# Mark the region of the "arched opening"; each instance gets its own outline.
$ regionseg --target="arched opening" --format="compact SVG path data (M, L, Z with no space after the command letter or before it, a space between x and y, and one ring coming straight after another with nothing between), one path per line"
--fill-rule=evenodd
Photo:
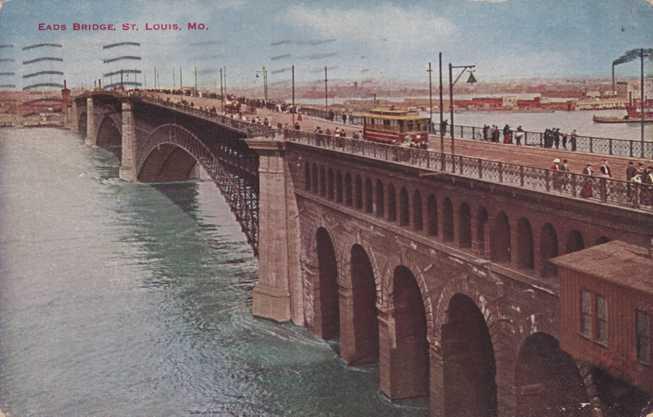
M548 260L557 257L559 253L558 244L558 237L555 228L550 223L546 223L542 228L540 240L540 249L542 260L542 276L549 277L557 275L557 269L555 265Z
M337 275L337 262L334 247L329 233L323 228L319 228L316 235L316 249L318 261L319 275L319 283L317 287L318 294L315 298L315 322L314 324L316 333L326 340L336 339L339 335L339 305Z
M415 277L409 269L403 266L398 266L394 272L394 288L393 292L395 327L396 347L393 354L400 362L400 369L397 369L398 377L402 383L392 395L393 399L414 398L428 396L429 392L429 363L426 318L425 310L421 294Z
M336 202L341 203L343 202L343 179L342 175L340 171L336 171Z
M569 233L567 240L566 247L566 253L569 253L581 250L585 248L584 240L582 235L578 230L574 230Z
M534 267L533 238L531 224L525 217L518 220L518 264L520 268L533 269Z
M384 186L381 180L377 180L376 185L376 215L379 217L384 217L385 213L385 201Z
M408 226L410 221L410 215L409 198L407 190L403 186L400 191L399 200L399 224L402 226Z
M481 256L487 256L486 251L486 245L487 247L486 238L486 233L488 218L488 212L484 207L480 207L478 211L477 220L477 226L476 226L478 245L478 250Z
M317 166L314 162L312 165L312 189L313 193L317 193L316 194L320 192L319 187L319 175Z
M341 297L340 311L341 315L341 335L340 340L342 357L349 364L377 363L379 349L377 312L376 307L376 291L374 279L374 274L370 260L365 250L359 245L353 245L351 252L351 281L352 287L351 302Z
M443 237L444 241L450 242L454 240L454 229L453 210L453 206L451 201L449 198L445 198L443 205Z
M542 333L535 333L527 338L521 346L517 362L515 379L516 389L517 416L522 417L588 417L592 416L591 407L585 406L588 400L583 381L579 374L575 361L567 354L560 350L558 341L552 336Z
M352 180L351 176L348 172L345 176L344 183L344 201L346 206L352 207L353 205L353 199Z
M330 167L328 170L327 184L328 188L327 190L328 196L327 196L329 200L334 200L335 198L335 177L334 172Z
M437 236L438 232L438 220L437 201L435 195L431 194L428 198L427 203L428 232L429 235L433 236Z
M511 258L511 242L510 227L507 216L503 211L496 218L492 235L491 254L491 260L498 262L510 262Z
M190 155L186 150L176 145L167 143L159 146L152 150L145 160L138 174L138 180L144 182L159 182L182 181L189 180L193 176L197 162L194 156Z
M469 206L465 203L462 203L460 207L459 218L459 246L462 248L471 248L471 214Z
M327 181L326 170L324 166L320 166L320 194L323 198L327 196Z
M115 155L120 160L122 156L122 136L119 128L115 125L113 120L109 117L104 117L98 129L96 144L97 146L107 150Z
M368 213L373 213L373 197L374 199L372 181L368 178L365 183L365 211Z
M595 241L595 245L598 245L610 242L610 240L609 238L605 236L601 236Z
M362 180L360 175L356 175L354 183L354 204L356 209L361 210L363 207L363 193ZM370 189L371 187L371 182L370 184Z
M397 210L396 193L393 184L388 184L388 220L393 222L397 220Z
M311 178L311 172L310 163L306 162L305 165L305 169L304 176L305 174L304 180L305 190L307 191L311 191L311 187L312 183Z
M422 201L420 191L416 190L413 196L413 226L416 231L423 231L423 226Z
M447 312L447 323L442 327L444 370L444 379L446 383L444 388L445 412L446 417L495 417L497 413L497 388L495 378L496 370L493 347L488 328L483 315L471 298L461 294L457 294L450 300Z
M81 114L80 112L78 127L79 125L79 133L81 137L85 139L87 135L87 114L86 112L82 112Z

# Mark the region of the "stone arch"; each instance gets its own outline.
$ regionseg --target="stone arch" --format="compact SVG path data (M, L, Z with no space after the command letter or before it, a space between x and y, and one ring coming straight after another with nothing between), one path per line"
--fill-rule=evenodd
M533 234L531 225L527 218L523 217L519 219L517 226L518 241L517 254L517 260L519 267L527 269L534 269L534 255Z
M111 152L120 160L122 156L122 146L121 121L110 115L104 115L101 120L98 126L97 131L96 145Z
M387 202L388 206L387 208L388 214L388 221L394 222L397 221L397 201L396 192L393 184L388 184L388 198Z
M344 189L343 178L342 174L340 170L336 170L336 196L335 200L339 203L343 203L343 193Z
M374 198L372 182L371 179L367 178L365 182L365 211L368 213L372 213L374 209L373 198Z
M557 273L557 269L555 265L548 260L559 256L558 240L558 236L554 226L549 223L545 223L541 229L540 244L540 254L542 261L542 270L541 272L542 276L547 277L555 276Z
M354 207L359 210L363 209L363 184L361 176L357 174L354 181Z
M338 275L338 264L336 254L335 246L330 234L324 227L319 227L316 232L315 237L315 251L317 263L317 280L313 284L314 297L313 301L314 305L314 332L326 340L338 338L340 325L339 320Z
M335 176L334 172L332 168L329 168L327 174L327 196L329 200L334 200L335 198Z
M589 402L586 389L578 368L573 358L561 350L557 339L545 333L538 332L530 335L522 342L516 362L515 373L516 415L520 417L564 417L568 416L591 417L592 413L591 408L581 405Z
M498 262L510 262L511 258L511 239L510 226L507 215L502 210L495 220L492 234L491 253L491 260Z
M417 231L421 232L423 229L423 214L422 199L421 194L419 190L415 190L413 194L413 228Z
M350 254L349 271L343 271L347 278L343 278L343 287L340 291L340 341L341 355L348 364L358 364L373 363L378 360L379 348L377 304L377 282L371 260L364 248L360 244L356 243L351 246Z
M306 161L304 165L305 165L304 170L304 189L307 191L311 191L312 182L311 173L311 169L310 162Z
M448 197L443 200L443 240L447 242L452 242L454 239L454 222L453 205L450 199Z
M391 398L398 399L428 396L429 392L429 375L430 367L429 362L428 323L427 310L424 300L424 295L416 277L410 269L403 265L399 265L394 270L392 277L392 297L395 338L389 366L391 367L393 375L398 381L393 383Z
M488 243L486 240L486 235L488 219L488 210L482 206L478 208L477 214L476 233L478 245L478 250L481 256L487 256L486 252Z
M577 230L573 230L568 233L566 244L566 253L570 253L584 249L585 247L584 239L581 232Z
M319 173L318 168L316 163L312 163L312 192L316 194L319 194L320 190L319 189Z
M457 293L449 300L446 316L447 321L442 328L442 334L443 372L446 383L444 387L444 401L445 415L452 417L496 417L498 412L498 397L496 379L496 367L494 347L489 328L484 315L473 299L464 294Z
M377 179L375 192L376 198L376 217L384 217L385 213L385 198L384 185L380 179Z
M427 201L427 231L430 236L437 236L438 232L438 212L436 196L434 194L430 194Z
M344 202L346 206L352 207L353 205L353 189L352 178L350 173L346 173L345 177L344 178Z
M459 229L458 243L460 247L465 248L471 248L472 244L471 229L471 211L468 204L462 203L460 206L459 212L458 231Z
M78 123L79 132L78 132L82 138L86 138L87 134L87 127L88 119L87 112L83 111L85 112L81 112L79 116Z
M323 198L327 196L327 183L326 168L322 165L320 165L319 175L320 179L320 194Z
M402 226L408 226L410 222L410 205L408 192L405 187L402 187L399 194L399 224Z

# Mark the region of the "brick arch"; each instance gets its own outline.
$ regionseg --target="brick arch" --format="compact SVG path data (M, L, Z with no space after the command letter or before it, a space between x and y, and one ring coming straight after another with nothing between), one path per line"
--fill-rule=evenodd
M433 337L429 339L431 348L441 358L444 352L442 328L447 323L449 303L457 295L462 295L471 299L481 313L487 327L493 351L496 370L496 376L498 411L499 416L511 416L515 406L515 399L513 390L515 373L514 368L514 361L517 356L517 348L512 344L516 335L519 340L521 335L519 328L513 320L501 314L500 307L503 294L498 293L490 294L485 294L474 284L469 276L454 278L441 289L435 307L433 322Z
M394 290L394 274L398 267L404 267L410 271L414 277L419 289L426 316L427 340L431 341L434 335L433 308L430 289L426 280L424 269L419 266L417 261L413 259L411 255L407 253L405 248L400 248L396 251L400 254L394 260L390 261L384 271L382 278L383 298L385 302L384 308L393 308L392 302Z
M96 139L96 146L104 148L115 154L120 160L121 156L122 139L121 120L114 114L105 114L100 117L100 122L97 126Z

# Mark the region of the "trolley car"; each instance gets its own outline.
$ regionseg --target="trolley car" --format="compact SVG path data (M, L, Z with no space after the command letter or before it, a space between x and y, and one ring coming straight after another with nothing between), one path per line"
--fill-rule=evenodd
M363 120L363 139L389 144L402 144L419 147L427 147L430 118L421 116L418 113L405 110L398 110L392 108L388 109L373 109L366 113L355 115Z

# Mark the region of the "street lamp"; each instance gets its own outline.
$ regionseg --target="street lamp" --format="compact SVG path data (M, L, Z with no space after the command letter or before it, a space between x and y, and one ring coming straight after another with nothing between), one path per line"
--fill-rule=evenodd
M262 68L260 71L256 71L256 78L259 78L260 75L264 76L263 77L264 97L265 104L266 103L267 105L268 99L268 72L265 66L262 66Z
M427 70L429 83L429 116L430 114L429 123L429 133L432 133L432 126L433 110L432 89L432 65L430 61L428 64Z
M449 62L449 73L450 113L451 150L452 158L452 169L455 173L455 150L454 127L454 111L453 88L454 86L465 72L469 70L469 75L467 83L472 84L477 82L473 72L476 67L475 65L462 65L456 66ZM461 69L454 81L453 76L453 69Z

